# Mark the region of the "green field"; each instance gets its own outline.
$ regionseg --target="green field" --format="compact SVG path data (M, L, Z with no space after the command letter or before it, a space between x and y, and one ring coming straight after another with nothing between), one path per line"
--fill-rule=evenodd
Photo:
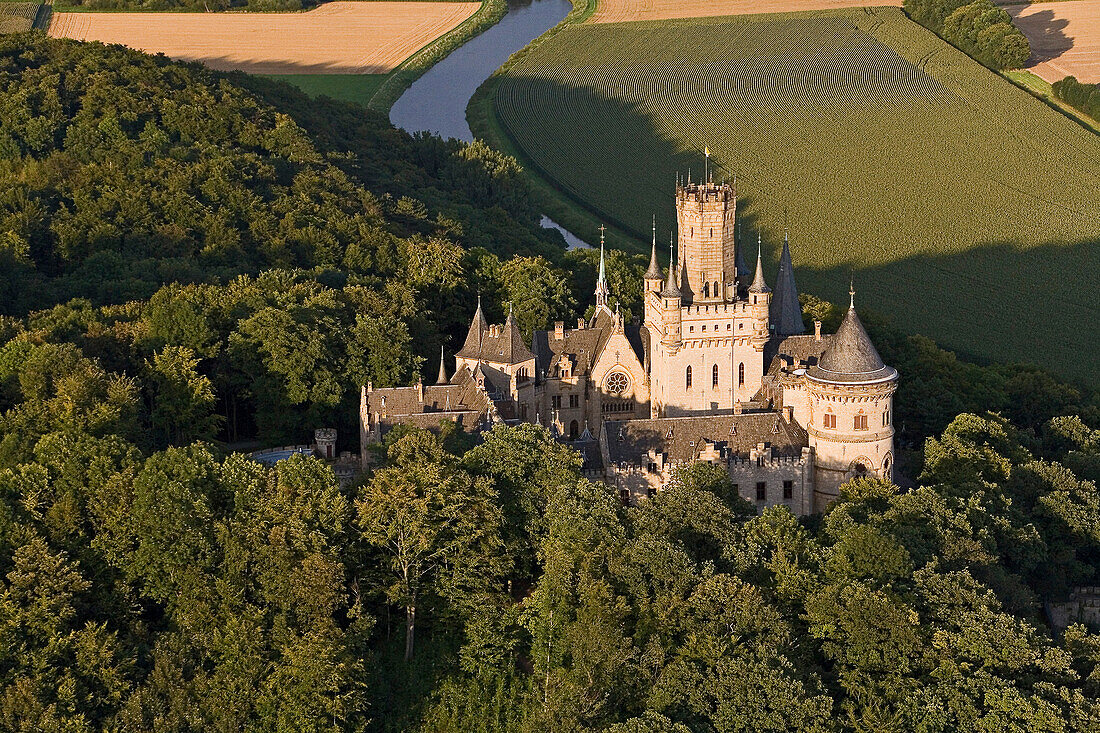
M715 178L737 178L743 233L761 227L772 258L788 221L800 288L841 302L854 272L860 303L889 316L898 327L927 335L971 358L1040 363L1067 377L1100 385L1100 299L1095 288L1100 265L1100 137L968 58L891 8L568 27L520 57L482 90L469 115L477 133L508 150L557 191L547 212L582 236L603 220L644 247L654 212L661 232L672 226L675 172L700 176L705 145L710 147Z
M324 95L338 100L351 102L366 106L375 92L388 77L388 74L281 74L277 75L263 75L269 78L287 82L297 87L307 94L314 97Z

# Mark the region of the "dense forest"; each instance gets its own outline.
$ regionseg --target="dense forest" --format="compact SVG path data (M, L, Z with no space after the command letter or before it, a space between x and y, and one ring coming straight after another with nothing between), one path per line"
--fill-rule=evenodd
M735 494L724 471L703 464L681 472L671 488L639 507L623 507L607 487L581 477L578 456L538 427L496 428L479 442L454 432L393 431L370 472L346 487L318 460L297 457L266 469L232 450L243 445L305 442L313 426L336 425L352 450L358 384L401 385L435 372L439 346L454 351L480 292L495 321L512 302L525 333L585 310L594 282L593 252L564 252L557 234L542 231L515 163L488 149L396 132L381 115L331 100L310 100L288 86L99 46L28 36L0 37L0 729L14 731L700 731L1086 731L1100 725L1100 636L1079 625L1057 634L1044 621L1043 605L1100 579L1100 397L1027 365L972 365L871 315L865 319L884 357L902 373L895 411L910 489L857 480L824 516L800 520L779 508L759 516ZM613 252L610 286L628 315L638 313L642 259ZM835 328L839 312L828 303L804 295L805 314Z

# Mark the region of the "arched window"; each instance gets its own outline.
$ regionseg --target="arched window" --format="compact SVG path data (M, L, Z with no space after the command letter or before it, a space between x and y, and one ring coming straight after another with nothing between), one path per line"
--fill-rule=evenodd
M883 474L887 480L891 480L892 476L890 472L891 465L891 461L888 455L884 461L883 468Z
M719 283L714 281L712 290L715 297L719 297L720 293Z
M712 369L712 386L716 388L719 386L719 367L716 363Z
M685 380L686 384L686 388L690 389L692 386L692 370L691 366L687 366L686 371L686 378Z
M570 440L576 440L579 435L579 426L577 420L572 420L570 424L569 432Z
M740 363L738 367L738 385L743 386L745 382L745 374L744 363Z
M703 294L704 297L709 297L710 293L710 290L709 283L704 283Z
M709 231L709 236L711 237L715 236L713 234L713 226Z

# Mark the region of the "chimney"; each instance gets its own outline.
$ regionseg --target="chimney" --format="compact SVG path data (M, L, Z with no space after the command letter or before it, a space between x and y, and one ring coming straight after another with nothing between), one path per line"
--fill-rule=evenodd
M585 327L585 322L583 318L578 318L577 321L577 329L582 331Z
M419 404L424 402L424 386L422 378L418 377L418 381L416 385L417 395Z
M554 337L556 340L560 340L564 339L564 321L556 321L554 325Z
M787 405L784 409L786 421L789 423L793 423L794 421L793 406Z
M821 331L822 323L819 319L814 321L815 333L815 341L820 343L821 339Z
M741 401L736 401L734 405L734 415L738 415L742 414L743 409Z

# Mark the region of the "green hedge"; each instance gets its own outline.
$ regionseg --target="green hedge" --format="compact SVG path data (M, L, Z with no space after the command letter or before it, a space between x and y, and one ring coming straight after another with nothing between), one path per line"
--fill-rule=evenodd
M1068 76L1062 80L1055 82L1052 86L1055 97L1077 109L1096 120L1100 121L1100 85L1082 83L1072 76Z
M1027 61L1031 52L1029 42L1022 32L1014 25L1008 13L988 0L905 0L904 7L910 18L933 31L950 43L990 68L998 70L1019 68Z

